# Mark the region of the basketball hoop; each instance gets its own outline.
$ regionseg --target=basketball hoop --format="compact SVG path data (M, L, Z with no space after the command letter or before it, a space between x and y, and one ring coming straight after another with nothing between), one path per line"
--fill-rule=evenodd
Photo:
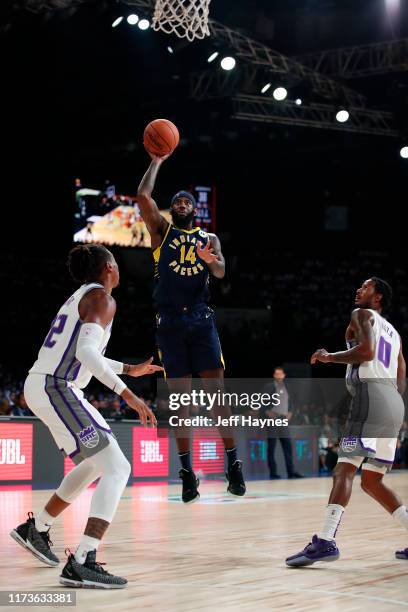
M174 33L180 38L186 37L190 42L196 39L202 39L206 36L210 35L208 24L209 6L211 0L156 0L152 28L157 31L160 30L168 34Z

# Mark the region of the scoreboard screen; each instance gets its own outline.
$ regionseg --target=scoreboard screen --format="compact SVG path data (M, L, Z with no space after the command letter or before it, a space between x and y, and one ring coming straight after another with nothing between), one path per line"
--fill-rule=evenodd
M74 242L85 243L97 243L127 247L150 248L151 244L150 236L140 212L136 196L117 194L115 186L107 182L102 189L87 188L82 186L80 179L76 179L75 188ZM197 207L196 225L209 232L215 232L215 187L195 186L190 188L196 199ZM170 210L166 209L160 211L167 221L171 222Z
M216 232L216 190L215 186L210 187L208 186L194 186L191 190L196 200L197 208L196 225L200 226L204 230L210 232Z

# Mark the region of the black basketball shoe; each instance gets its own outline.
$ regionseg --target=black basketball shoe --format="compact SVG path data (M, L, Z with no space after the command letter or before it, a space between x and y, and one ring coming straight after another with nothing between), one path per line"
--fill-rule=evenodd
M84 564L81 564L76 561L75 556L68 551L68 560L61 573L59 582L63 585L75 588L92 588L115 589L125 588L128 581L124 578L112 575L102 568L103 563L96 562L96 550L88 552Z
M60 561L51 550L52 543L49 536L49 530L40 533L35 526L35 520L32 512L28 512L28 517L29 517L25 523L21 524L10 532L10 536L24 548L29 551L38 559L48 565L53 567L58 565Z
M183 485L182 492L182 501L187 504L196 502L200 498L200 494L198 490L199 482L194 472L181 468L179 472L179 476L182 480Z
M242 461L236 460L232 466L226 474L227 481L229 482L227 489L228 493L235 496L244 496L246 492L246 488L242 472Z

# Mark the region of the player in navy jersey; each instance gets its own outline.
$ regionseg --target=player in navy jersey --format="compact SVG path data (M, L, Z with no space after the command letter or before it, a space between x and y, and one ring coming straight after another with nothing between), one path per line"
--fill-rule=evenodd
M173 223L168 222L160 212L152 195L158 171L162 163L168 156L159 157L149 153L152 161L139 186L137 198L141 213L151 237L151 244L155 265L155 283L153 297L154 305L157 312L157 328L156 337L160 355L171 392L188 392L191 388L191 378L194 373L200 375L205 392L214 392L223 387L224 363L213 311L208 305L209 297L209 276L223 278L225 274L225 262L218 237L195 226L196 203L193 195L181 190L172 197L170 209ZM199 498L198 481L192 469L189 437L181 435L176 439L182 468L179 473L183 483L183 503L192 503ZM222 434L228 461L228 493L242 497L246 491L242 471L242 462L238 460L235 442L230 433L223 430ZM216 406L214 412L227 417L230 410ZM188 411L180 409L178 414L182 419Z

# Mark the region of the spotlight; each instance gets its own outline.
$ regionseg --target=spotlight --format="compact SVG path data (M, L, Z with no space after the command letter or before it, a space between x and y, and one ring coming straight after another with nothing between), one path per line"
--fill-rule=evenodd
M401 158L406 159L408 159L408 146L405 146L401 148L400 153Z
M313 94L311 87L308 83L302 82L297 82L299 83L290 86L290 94L291 98L297 106L306 105L311 101Z
M273 95L274 99L278 101L283 101L287 96L287 92L286 88L282 87L279 87L274 90Z
M112 28L114 28L118 26L122 21L123 20L123 16L121 16L119 17L113 21L112 26Z
M236 64L236 60L233 57L227 56L228 57L224 57L221 61L221 66L224 70L228 71L233 70Z
M266 93L270 88L271 87L271 83L267 83L262 87L261 92L262 93Z
M385 0L386 9L388 13L394 14L398 12L400 8L400 0Z
M127 17L127 21L129 25L135 25L138 23L139 19L139 17L135 14L131 14Z
M348 121L349 117L350 116L348 111L344 109L342 109L338 111L336 115L336 120L341 123L344 123Z
M218 51L215 51L208 57L207 62L210 63L216 59L218 57L219 53Z
M167 50L170 54L173 54L174 52L173 48L170 46L169 47L168 45Z
M138 24L138 27L142 30L146 30L150 27L150 23L149 20L145 19L141 19Z

